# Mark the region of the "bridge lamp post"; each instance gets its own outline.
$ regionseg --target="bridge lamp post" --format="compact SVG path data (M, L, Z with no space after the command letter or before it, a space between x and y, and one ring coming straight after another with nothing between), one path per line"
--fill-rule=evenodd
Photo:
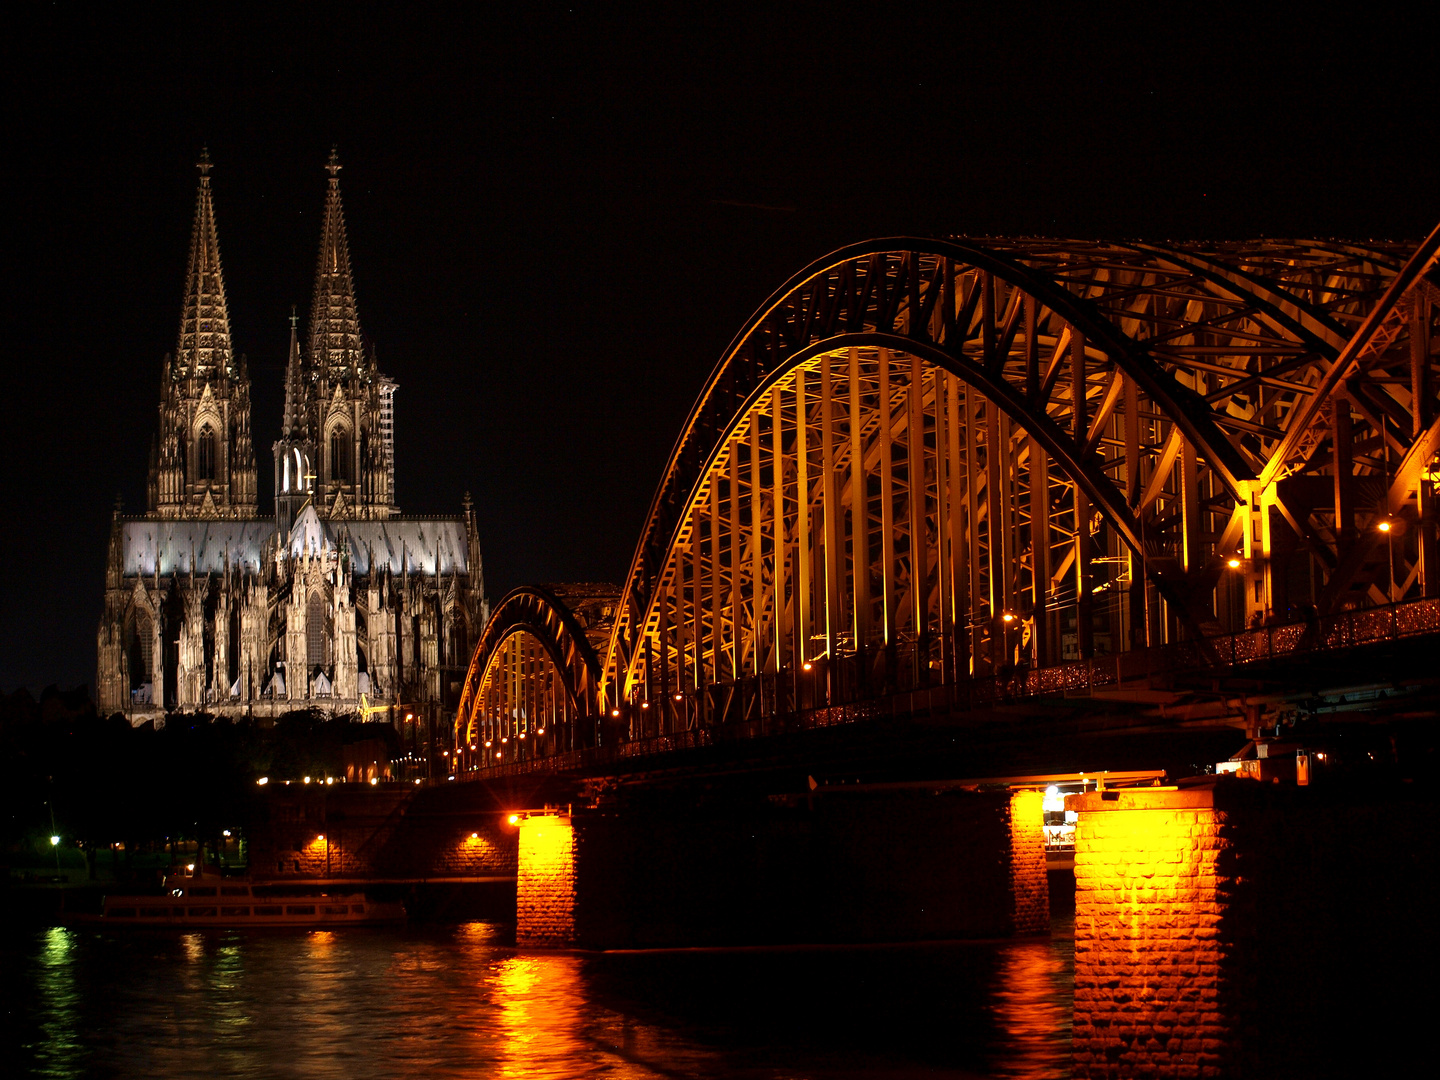
M1387 584L1387 597L1390 603L1395 603L1396 599L1394 594L1395 576L1394 547L1395 523L1388 515L1377 524L1378 531L1386 537L1388 552L1389 576Z

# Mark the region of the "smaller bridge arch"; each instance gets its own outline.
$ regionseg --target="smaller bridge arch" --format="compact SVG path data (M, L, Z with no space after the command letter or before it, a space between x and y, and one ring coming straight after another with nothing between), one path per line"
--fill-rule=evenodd
M456 716L455 744L461 768L471 768L571 750L594 741L588 723L598 715L598 691L601 668L590 634L609 638L608 616L613 610L615 587L605 586L523 586L508 593L496 606L471 657ZM567 598L580 612L567 606Z

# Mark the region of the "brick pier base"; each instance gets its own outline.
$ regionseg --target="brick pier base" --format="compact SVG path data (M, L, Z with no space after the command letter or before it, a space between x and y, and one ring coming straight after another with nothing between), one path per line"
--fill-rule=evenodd
M520 946L569 946L576 942L576 885L575 830L570 814L530 815L520 823L518 853L516 938Z
M1138 789L1071 796L1066 805L1079 812L1076 841L1074 1077L1322 1077L1403 1064L1431 1025L1435 840L1425 824L1427 802L1412 791L1316 790L1224 779L1207 788L1183 790Z

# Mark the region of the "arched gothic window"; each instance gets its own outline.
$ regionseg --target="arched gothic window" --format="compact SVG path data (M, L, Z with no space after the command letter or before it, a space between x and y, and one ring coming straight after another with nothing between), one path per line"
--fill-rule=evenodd
M337 427L332 431L330 450L330 480L335 481L350 480L350 451L348 433L343 427Z
M201 481L214 480L216 464L216 443L215 434L208 423L203 425L197 440L197 479Z

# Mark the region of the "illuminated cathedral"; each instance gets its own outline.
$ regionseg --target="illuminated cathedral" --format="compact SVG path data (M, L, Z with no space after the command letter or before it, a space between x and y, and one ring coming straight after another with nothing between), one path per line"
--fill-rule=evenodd
M246 358L233 352L207 155L203 154L177 350L163 361L158 428L150 454L145 515L114 515L107 560L104 610L98 632L97 706L103 715L122 711L136 724L174 712L270 716L313 706L338 715L404 709L407 715L437 715L452 706L471 648L488 614L475 513L467 495L460 516L402 516L395 502L394 401L397 383L380 371L359 324L335 155L331 154L314 293L305 343L292 316L280 437L274 444L274 515L260 515Z

